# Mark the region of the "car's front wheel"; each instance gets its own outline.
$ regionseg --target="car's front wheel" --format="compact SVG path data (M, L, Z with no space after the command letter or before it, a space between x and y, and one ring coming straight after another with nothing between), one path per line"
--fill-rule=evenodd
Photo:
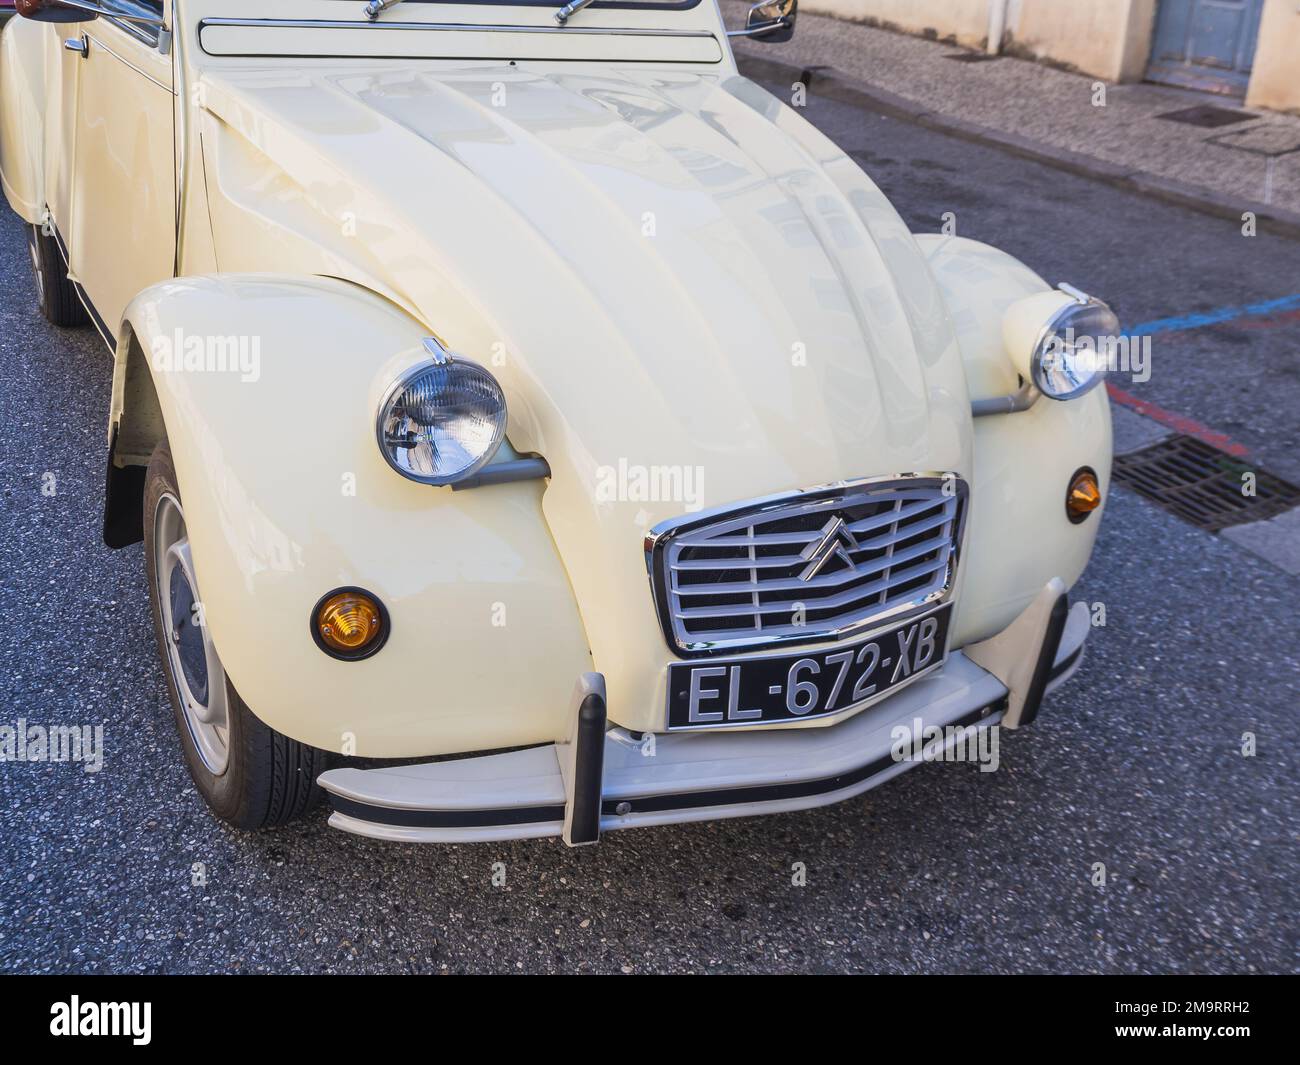
M261 722L244 703L225 672L206 624L191 554L184 510L170 451L164 440L153 453L146 477L144 508L145 556L155 632L184 752L193 779L215 814L241 829L257 829L287 822L312 808L322 797L315 778L327 768L326 753L286 737Z
M87 324L88 316L70 279L55 236L46 234L41 226L28 226L29 251L41 314L54 326L71 327Z

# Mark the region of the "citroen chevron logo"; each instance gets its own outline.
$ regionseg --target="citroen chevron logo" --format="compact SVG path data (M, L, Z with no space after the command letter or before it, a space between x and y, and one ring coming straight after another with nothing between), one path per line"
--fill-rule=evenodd
M860 549L860 545L852 534L843 518L836 515L820 530L819 539L812 541L800 555L807 563L799 578L807 583L820 573L831 560L838 557L851 569L855 564L849 552Z

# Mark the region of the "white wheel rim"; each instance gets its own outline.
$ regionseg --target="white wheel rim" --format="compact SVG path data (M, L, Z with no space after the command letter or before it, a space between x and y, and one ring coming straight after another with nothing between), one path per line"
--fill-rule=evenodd
M33 271L39 301L43 306L44 300L44 277L41 267L38 239L34 233L29 240L29 251L33 266Z
M225 772L229 756L229 711L224 672L204 619L194 571L183 511L178 498L166 493L156 507L154 526L154 555L155 575L167 667L181 703L185 723L201 760L214 777Z

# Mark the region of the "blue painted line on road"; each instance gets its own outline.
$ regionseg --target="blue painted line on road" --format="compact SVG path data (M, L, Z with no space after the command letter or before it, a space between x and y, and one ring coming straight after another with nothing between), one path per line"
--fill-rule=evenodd
M1276 299L1240 306L1228 307L1182 316L1169 317L1139 324L1129 329L1129 335L1138 336L1193 329L1222 323L1246 317L1267 317L1300 309L1300 293Z

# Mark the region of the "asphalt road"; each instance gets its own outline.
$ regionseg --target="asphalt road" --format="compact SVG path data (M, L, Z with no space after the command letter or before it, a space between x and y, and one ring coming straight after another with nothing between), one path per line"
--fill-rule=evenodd
M599 847L572 852L555 842L427 847L384 845L328 830L323 812L294 827L256 837L229 830L207 814L184 769L153 646L140 547L111 553L98 538L111 363L93 333L54 331L36 315L20 225L9 215L0 224L0 484L3 495L3 582L0 586L0 722L103 723L107 747L103 771L92 776L71 765L0 765L0 969L11 971L617 971L1150 972L1296 971L1300 868L1297 840L1297 578L1118 489L1112 496L1094 562L1075 594L1108 608L1080 674L1053 697L1034 728L1003 737L1001 770L983 775L970 765L927 765L841 806L775 817L610 833ZM870 170L917 230L935 231L950 210L961 234L998 243L1047 275L1107 295L1129 323L1290 295L1300 281L1300 246L1264 236L1248 241L1231 225L816 98L806 112ZM1241 440L1265 467L1300 481L1300 322L1295 315L1169 334L1157 345L1154 377L1133 392ZM1257 735L1257 756L1240 754L1242 733ZM794 862L807 866L807 886L792 885ZM1105 863L1107 885L1093 886L1094 863ZM496 862L505 863L505 887L491 885Z

